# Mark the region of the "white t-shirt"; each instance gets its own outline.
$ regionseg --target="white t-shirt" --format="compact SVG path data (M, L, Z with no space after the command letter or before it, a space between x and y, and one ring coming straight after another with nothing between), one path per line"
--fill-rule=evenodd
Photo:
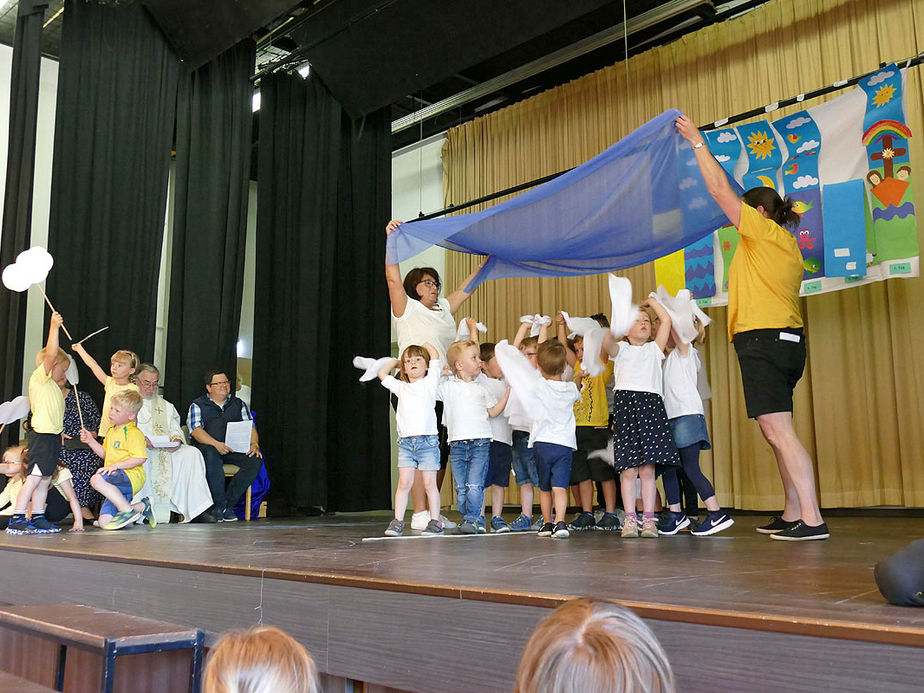
M529 448L536 442L552 443L576 449L576 427L574 413L574 404L582 399L581 394L574 382L547 380L540 376L533 393L540 404L536 409L536 415L530 435Z
M652 341L640 346L633 346L628 341L617 342L618 351L614 357L614 390L624 390L650 392L663 396L661 363L665 358L663 352L656 342Z
M533 421L527 409L525 404L515 390L512 390L505 408L505 414L513 430L525 432L530 432Z
M431 360L425 377L411 383L406 382L389 375L382 380L382 385L398 396L396 415L397 432L400 438L424 435L438 435L435 412L436 392L440 381L441 361Z
M436 395L437 399L444 402L443 422L448 430L448 441L492 438L492 430L487 409L494 406L498 401L494 396L483 384L476 381L467 382L455 377L447 377L440 380Z
M443 364L447 363L446 350L456 339L457 328L447 298L438 298L433 310L427 308L419 301L409 297L403 315L399 318L392 313L396 328L399 358L407 346L416 344L422 346L426 343L432 344L437 350L440 360Z
M504 443L508 445L512 445L512 429L507 416L505 406L505 410L495 417L489 417L489 421L492 431L492 440L498 442ZM507 388L506 382L502 379L497 379L491 378L482 373L476 380L485 386L498 402L503 398Z
M664 405L668 418L675 418L681 416L695 414L704 414L703 403L697 387L700 360L697 350L691 346L686 355L681 355L676 348L669 353L663 363Z

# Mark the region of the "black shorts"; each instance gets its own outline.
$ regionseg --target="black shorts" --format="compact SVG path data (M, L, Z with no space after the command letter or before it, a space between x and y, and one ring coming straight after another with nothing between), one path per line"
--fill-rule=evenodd
M62 443L61 434L41 433L35 433L28 450L28 457L29 463L27 475L33 474L33 469L37 467L43 477L51 476L55 471L60 455Z
M570 484L574 485L591 479L596 482L609 481L614 481L614 472L612 466L598 457L588 457L588 454L595 451L606 450L611 440L611 430L607 427L577 426L576 431L577 448L574 452L572 462Z
M764 414L793 411L793 390L803 374L806 358L805 340L802 327L752 330L736 334L733 339L741 373L748 417L755 418Z

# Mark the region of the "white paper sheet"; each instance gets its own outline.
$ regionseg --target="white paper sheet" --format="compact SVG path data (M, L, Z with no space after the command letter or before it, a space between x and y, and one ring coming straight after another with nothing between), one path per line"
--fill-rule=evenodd
M234 452L247 453L250 449L252 433L252 421L231 422L227 423L225 444L232 448Z
M171 440L169 436L165 435L153 435L148 437L148 439L154 448L173 448L181 444L177 441Z

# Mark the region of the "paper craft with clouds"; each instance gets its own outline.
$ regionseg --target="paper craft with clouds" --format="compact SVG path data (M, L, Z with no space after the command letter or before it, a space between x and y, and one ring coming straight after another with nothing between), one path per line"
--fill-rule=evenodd
M0 404L0 434L5 429L6 425L19 420L28 415L30 408L30 403L28 397L20 395L12 400Z
M15 262L7 266L2 273L2 282L7 289L20 293L25 291L34 284L38 287L51 310L55 311L54 307L41 286L54 264L54 260L44 247L35 246L18 254ZM68 339L72 339L66 328L62 325Z

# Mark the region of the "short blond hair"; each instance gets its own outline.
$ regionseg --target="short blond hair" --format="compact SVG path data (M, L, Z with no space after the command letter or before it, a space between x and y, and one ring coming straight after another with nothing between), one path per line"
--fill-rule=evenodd
M143 401L139 391L132 389L118 391L110 398L111 406L117 405L133 414L137 414L141 407Z
M567 601L560 606L535 629L526 646L519 665L514 693L583 693L587 691L598 693L631 693L638 690L653 693L673 693L676 689L672 670L662 647L648 626L631 611L614 603L588 598Z
M480 348L477 342L470 340L460 340L452 343L447 350L447 360L449 368L455 372L456 370L455 365L457 361L461 359L466 349L474 347L477 351Z
M70 364L70 359L67 353L59 347L57 355L55 357L55 363L62 366L66 370ZM44 347L36 354L35 363L36 367L40 366L44 362L46 350Z
M282 630L269 626L261 626L246 630L236 630L225 633L211 650L204 673L204 693L320 693L316 667L311 656L303 646Z

